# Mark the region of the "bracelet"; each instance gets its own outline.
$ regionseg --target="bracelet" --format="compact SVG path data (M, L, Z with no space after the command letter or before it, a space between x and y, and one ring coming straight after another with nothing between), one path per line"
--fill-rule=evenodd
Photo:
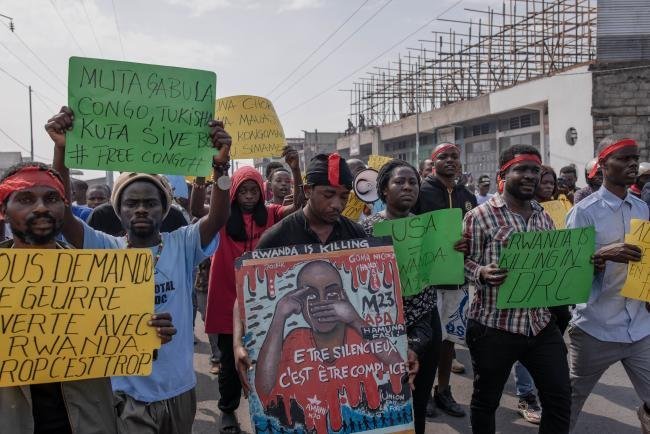
M230 163L228 162L219 162L212 160L212 165L213 169L221 174L228 171L230 168Z

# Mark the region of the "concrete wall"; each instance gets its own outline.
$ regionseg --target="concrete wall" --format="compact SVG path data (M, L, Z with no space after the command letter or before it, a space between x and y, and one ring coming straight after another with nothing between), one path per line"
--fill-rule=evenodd
M548 111L548 149L550 157L549 164L558 171L562 167L572 163L577 166L581 186L585 186L584 173L584 164L594 156L593 126L591 112L592 79L587 65L569 70L563 74L534 80L490 94L490 109L493 115L523 107L538 107L546 104ZM566 131L572 127L577 130L577 143L572 146L566 142Z
M594 122L594 136L596 144L604 137L611 134L620 134L637 140L640 146L642 161L650 161L650 62L639 63L613 64L598 64L593 66L593 104L592 111Z

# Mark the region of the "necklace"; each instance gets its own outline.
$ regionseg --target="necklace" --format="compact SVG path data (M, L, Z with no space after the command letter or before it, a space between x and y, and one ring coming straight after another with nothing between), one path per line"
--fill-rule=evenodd
M161 255L162 250L164 246L163 240L161 236L160 239L154 259L153 267L155 270L158 261ZM127 248L133 248L133 246L127 235Z

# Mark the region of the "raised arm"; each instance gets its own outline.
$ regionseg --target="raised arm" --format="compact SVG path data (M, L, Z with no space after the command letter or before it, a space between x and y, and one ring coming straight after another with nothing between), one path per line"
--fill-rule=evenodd
M204 177L197 177L193 185L192 192L190 198L190 212L193 217L200 218L208 214L210 208L205 206L205 201L206 189L207 185Z
M284 147L283 154L286 163L291 169L293 181L293 205L283 208L282 213L283 218L292 213L302 208L306 202L302 186L303 185L299 162L299 155L297 151L290 147Z
M213 158L213 177L215 184L212 189L209 211L207 215L201 218L198 224L201 238L201 244L203 248L207 247L227 220L229 216L230 209L229 204L229 188L223 189L219 187L219 177L226 176L229 167L231 139L230 135L224 130L223 122L219 121L210 121L209 125L211 129L210 135L213 145L219 152Z
M45 126L47 132L54 143L54 147L53 168L59 172L63 179L67 199L71 204L71 195L69 169L65 165L65 161L66 131L73 129L74 116L72 111L69 107L63 106L59 113L50 118ZM67 242L77 248L83 248L84 232L83 224L73 216L71 205L68 205L65 212L62 232Z

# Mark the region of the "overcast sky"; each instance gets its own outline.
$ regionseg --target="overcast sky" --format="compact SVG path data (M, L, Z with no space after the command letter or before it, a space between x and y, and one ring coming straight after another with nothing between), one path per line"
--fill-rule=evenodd
M501 2L493 0L476 1L438 0L156 0L0 0L0 14L14 17L15 33L8 31L8 20L0 19L0 96L0 128L23 147L29 149L28 90L6 73L35 89L33 101L34 137L36 159L49 162L52 155L52 145L43 129L46 120L66 103L67 64L70 56L96 57L212 70L217 73L217 97L241 94L251 94L269 97L275 105L287 137L302 137L301 130L344 131L349 108L349 94L337 90L351 88L351 83L374 65L383 66L409 47L419 47L418 39L430 39L430 30L449 30L450 23L434 22L382 56L383 52L447 9L444 17L469 19L473 14L463 8L484 8ZM360 6L359 11L310 59L275 91L270 92ZM0 132L0 150L19 151L19 147ZM335 84L361 67L360 71L336 86ZM309 73L311 69L330 53L329 57Z

